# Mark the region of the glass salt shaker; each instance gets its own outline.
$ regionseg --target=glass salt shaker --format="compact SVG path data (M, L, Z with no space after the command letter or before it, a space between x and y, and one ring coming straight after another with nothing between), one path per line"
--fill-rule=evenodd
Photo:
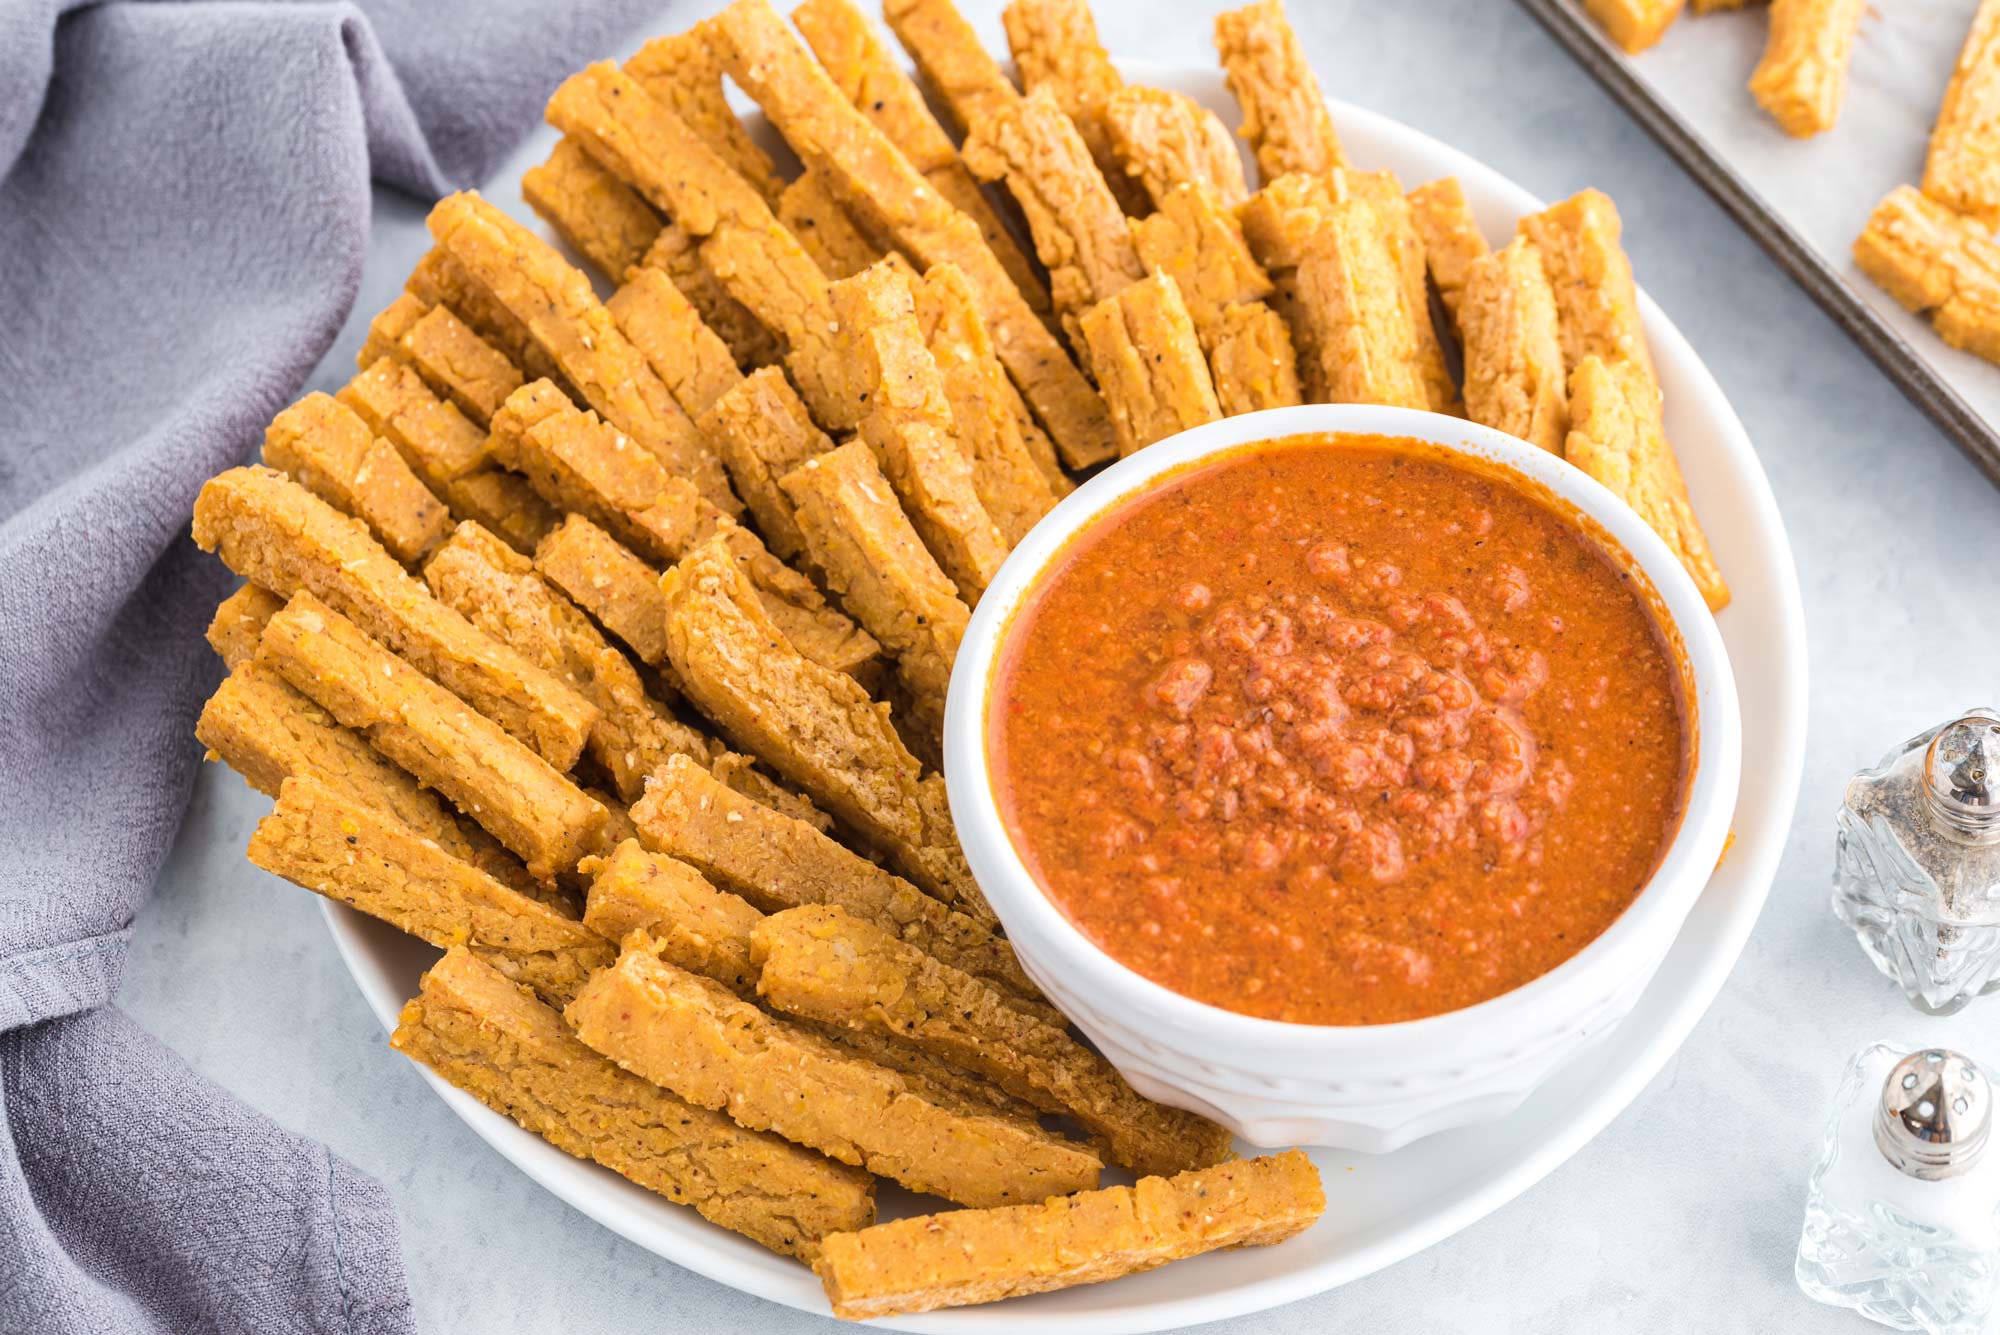
M1977 1335L1993 1306L2000 1269L2000 1148L1987 1153L1994 1093L1982 1069L1957 1052L1874 1043L1858 1052L1848 1065L1813 1173L1795 1271L1801 1290L1819 1302L1852 1308L1883 1325L1937 1335Z
M1951 1014L1984 993L2000 989L2000 712L1979 709L1916 737L1886 757L1879 767L1857 773L1847 785L1839 818L1833 907L1877 967L1900 985L1913 1005L1931 1014Z

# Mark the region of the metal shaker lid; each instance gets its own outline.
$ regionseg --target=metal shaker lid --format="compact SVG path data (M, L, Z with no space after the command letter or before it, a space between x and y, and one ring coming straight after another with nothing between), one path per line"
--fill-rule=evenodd
M1931 810L1951 828L1981 841L2000 838L2000 714L1980 708L1942 727L1929 744L1924 760L1924 782Z
M1943 1049L1927 1049L1909 1055L1892 1067L1882 1090L1874 1127L1877 1146L1892 1166L1911 1177L1929 1181L1951 1178L1973 1167L1985 1147L1991 1127L1993 1090L1983 1070L1962 1054Z

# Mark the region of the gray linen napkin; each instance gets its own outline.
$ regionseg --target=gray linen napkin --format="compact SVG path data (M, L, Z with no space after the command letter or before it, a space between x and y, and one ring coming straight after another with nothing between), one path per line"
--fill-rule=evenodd
M228 577L187 538L192 501L204 478L245 458L333 340L357 292L370 216L370 177L424 196L476 181L537 118L541 102L565 73L608 51L661 0L542 4L529 0L365 0L361 4L0 1L0 1101L0 1332L407 1331L411 1324L394 1219L377 1184L214 1089L112 1008L130 927L179 822L198 755L191 722L218 671L199 634Z

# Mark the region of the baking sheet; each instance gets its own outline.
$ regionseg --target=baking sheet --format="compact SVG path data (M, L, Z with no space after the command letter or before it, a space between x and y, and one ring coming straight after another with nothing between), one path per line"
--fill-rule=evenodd
M1652 49L1631 57L1613 46L1573 0L1520 0L1822 305L1925 411L2000 485L2000 367L1946 346L1921 317L1911 315L1861 275L1850 258L1851 244L1879 200L1898 184L1919 182L1932 122L1978 0L1903 0L1869 9L1857 40L1847 96L1836 128L1808 140L1789 138L1755 102L1745 86L1763 50L1767 21L1763 6L1701 16L1686 13Z

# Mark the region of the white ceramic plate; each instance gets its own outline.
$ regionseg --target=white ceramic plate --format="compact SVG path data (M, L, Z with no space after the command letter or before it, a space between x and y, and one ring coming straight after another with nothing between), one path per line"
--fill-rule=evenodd
M1667 423L1735 601L1718 619L1739 685L1746 756L1756 756L1757 782L1745 784L1734 819L1735 844L1615 1043L1600 1045L1559 1074L1507 1120L1486 1127L1445 1133L1379 1158L1315 1151L1333 1206L1314 1229L1277 1247L1215 1254L1128 1279L1001 1304L876 1323L891 1329L948 1332L1016 1329L1029 1320L1042 1335L1157 1331L1252 1313L1329 1289L1401 1260L1475 1222L1528 1188L1579 1149L1627 1105L1673 1054L1717 993L1755 923L1773 878L1793 811L1803 759L1807 689L1804 623L1793 560L1766 478L1743 428L1707 369L1664 314L1642 295L1643 318L1665 393ZM597 1166L572 1158L424 1071L442 1098L487 1143L568 1204L648 1250L716 1281L805 1311L828 1311L818 1282L805 1270ZM1359 166L1391 168L1408 184L1456 174L1490 241L1505 242L1517 217L1541 207L1526 191L1462 153L1368 110L1333 102L1344 144ZM387 1028L436 952L374 920L328 902L327 922L356 983ZM1235 123L1236 113L1218 71L1126 66L1133 81L1180 89ZM520 219L530 217L513 183L548 151L554 135L544 130L497 172L489 196ZM891 1190L882 1199L884 1218L912 1212L914 1200Z

